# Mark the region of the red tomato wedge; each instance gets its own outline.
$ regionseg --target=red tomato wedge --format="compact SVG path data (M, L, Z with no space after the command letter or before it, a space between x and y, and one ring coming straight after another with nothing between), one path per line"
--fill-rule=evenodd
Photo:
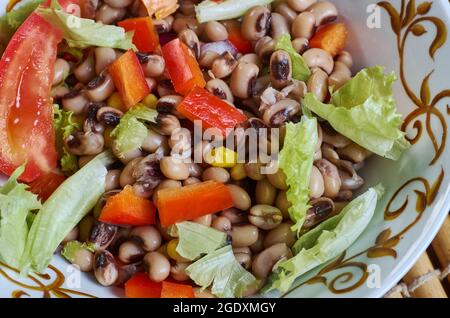
M60 185L64 182L66 178L63 174L58 171L53 171L43 174L29 184L30 188L29 190L33 193L37 195L42 200L47 200Z
M0 61L0 171L8 175L27 160L27 165L25 171L19 179L30 183L42 174L53 170L57 164L57 152L55 148L55 135L53 127L53 115L52 102L50 94L57 51L57 45L62 39L62 33L34 12L27 19L17 31L9 43Z

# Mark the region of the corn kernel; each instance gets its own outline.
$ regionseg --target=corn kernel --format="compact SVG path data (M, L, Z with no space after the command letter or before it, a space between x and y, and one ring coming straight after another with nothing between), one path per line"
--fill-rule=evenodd
M114 92L108 99L107 101L107 105L110 107L120 110L125 110L122 100L119 93L118 92Z
M154 94L149 94L143 99L142 103L146 106L153 109L156 109L156 107L158 99Z
M239 181L245 179L247 176L245 170L244 164L238 163L231 169L230 174L232 179L236 181Z
M189 262L189 260L181 256L176 250L179 240L177 239L172 239L167 245L167 253L169 257L178 262Z
M213 166L218 167L230 168L235 166L237 162L237 153L227 148L222 146L222 147L212 149L209 154L205 158L208 163Z

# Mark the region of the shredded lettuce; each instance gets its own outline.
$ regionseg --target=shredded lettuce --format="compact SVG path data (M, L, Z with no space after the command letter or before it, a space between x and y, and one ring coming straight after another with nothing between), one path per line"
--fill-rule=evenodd
M309 207L309 184L315 150L318 141L317 124L316 118L311 118L303 115L301 122L297 123L288 123L286 126L286 135L283 147L279 155L279 168L283 171L286 176L287 185L289 186L287 193L288 200L292 205L289 209L289 213L292 220L295 223L292 229L299 232L303 224Z
M7 48L6 47L9 41L15 32L19 27L26 19L44 0L31 0L27 1L23 1L18 7L11 11L0 17L0 55L2 51L1 47Z
M95 205L105 190L105 179L107 172L106 166L114 162L112 155L108 152L104 152L95 158L69 178L52 194L44 204L36 216L30 229L24 253L22 257L20 266L22 273L26 274L31 271L43 272L50 262L52 258L53 253L64 238Z
M73 112L69 111L65 111L57 106L59 105L54 105L54 126L56 138L56 147L58 151L59 155L61 159L61 170L65 175L69 176L75 173L78 169L78 161L76 156L68 151L64 144L64 139L73 133L81 128L79 124L75 122L72 118Z
M258 5L267 5L274 1L274 0L227 0L219 2L212 0L205 0L195 7L196 16L198 21L202 23L215 20L217 21L237 18L242 16L251 8Z
M382 186L378 186L369 190L352 201L342 210L340 214L317 228L308 233L295 244L294 250L297 254L291 259L281 262L276 271L269 278L269 283L263 288L264 292L276 289L282 292L286 292L292 285L296 279L308 271L329 261L340 255L344 251L356 240L368 225L375 211L378 198L382 196L384 190Z
M25 171L25 165L23 165L16 169L4 186L0 188L0 259L7 264L15 268L19 266L20 260L24 251L29 230L27 220L30 212L41 208L41 204L36 195L26 190L29 186L17 182L18 177Z
M190 260L195 260L203 255L214 251L219 248L225 246L227 238L225 233L195 222L183 222L176 224L179 240L176 250L181 256Z
M392 90L392 85L396 78L394 73L384 75L384 68L378 66L365 69L360 72L350 81L332 94L331 104L321 103L314 94L308 92L303 101L303 106L329 122L334 129L363 147L379 155L396 161L410 145L404 134L399 128L402 123L401 115L397 112Z
M282 34L277 40L276 47L275 45L276 50L282 50L286 51L289 55L291 59L292 63L292 78L302 81L307 81L311 75L311 71L302 56L297 52L295 50L292 45L291 38L290 34Z
M155 123L158 114L156 110L149 108L142 104L138 104L133 107L122 117L118 126L111 132L111 136L115 139L115 146L119 153L117 154L119 157L134 149L141 147L142 144L148 133L147 126L141 121Z
M193 281L199 286L206 288L212 284L211 292L215 295L222 298L242 297L245 292L250 288L258 284L258 282L253 275L244 269L236 260L230 245L227 245L207 255L190 265L186 270L186 272Z
M93 20L81 18L67 13L59 9L54 5L50 8L38 7L36 12L46 20L62 31L64 38L70 47L85 48L92 46L108 47L126 50L132 49L136 50L136 48L132 42L133 32L126 32L123 28L111 25L106 25L101 23L97 23Z
M83 249L87 250L91 252L95 252L95 248L94 244L90 243L82 243L78 241L71 241L66 244L65 244L64 248L61 252L61 255L67 260L72 263L73 263L77 252L82 249Z

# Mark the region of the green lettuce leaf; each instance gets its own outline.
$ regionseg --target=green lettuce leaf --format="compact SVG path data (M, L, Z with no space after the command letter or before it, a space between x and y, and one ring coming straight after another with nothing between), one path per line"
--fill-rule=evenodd
M158 114L156 110L149 108L142 104L138 104L133 107L121 118L120 122L115 129L111 132L111 136L115 139L115 146L119 153L117 155L120 157L128 152L141 146L148 133L147 126L141 121L155 123Z
M54 126L56 138L56 147L58 151L59 156L61 159L61 169L64 174L69 176L75 173L78 169L78 161L76 156L68 151L64 144L64 139L76 131L81 129L80 125L72 119L73 112L64 110L58 107L58 105L54 105Z
M308 92L303 101L303 106L329 122L332 127L338 132L352 140L359 145L379 155L396 161L410 145L404 134L399 128L402 123L401 115L396 112L395 102L392 91L392 85L396 78L394 72L386 76L382 67L367 68L360 72L351 80L341 88L333 93L331 99L331 104L321 103L314 94Z
M225 245L226 243L227 237L225 233L195 222L182 222L176 224L179 240L176 250L181 256L190 260L195 260L204 254L208 254Z
M70 47L85 48L92 46L108 47L126 50L132 49L136 50L136 48L132 42L133 32L126 32L123 28L112 25L106 25L101 23L97 23L93 20L81 18L64 12L52 6L51 8L38 7L36 12L46 20L62 31L64 39L65 39Z
M0 55L7 45L9 41L15 32L19 27L26 19L44 0L30 0L28 1L22 1L20 6L0 17Z
M287 292L296 279L307 272L333 259L338 256L348 248L360 235L368 225L375 211L378 198L382 196L384 189L380 186L370 189L352 201L343 209L339 215L320 225L300 239L294 246L294 250L297 254L291 259L281 262L276 271L270 276L268 284L264 288L265 292L273 289L277 289L282 292Z
M237 18L242 16L251 8L258 5L267 5L275 0L228 0L222 2L218 2L213 0L205 0L195 7L196 16L198 21L202 23L215 20L217 21L221 20L225 20Z
M279 168L283 171L286 176L287 185L289 186L287 193L288 201L293 205L289 208L289 212L291 219L295 223L292 230L299 231L303 224L309 207L309 184L316 144L318 143L317 122L316 118L310 118L304 115L300 123L288 123L286 126L286 135L283 147L279 155Z
M83 249L87 250L91 252L95 252L95 245L91 243L82 243L78 241L71 241L67 243L64 246L63 250L61 251L61 255L67 260L72 263L73 263L77 252Z
M41 208L41 204L36 195L26 190L29 186L17 182L18 177L25 171L25 164L14 172L4 186L0 188L0 258L3 262L12 267L16 268L20 265L20 260L24 251L29 230L27 221L30 211Z
M243 268L235 259L231 246L227 245L203 257L186 268L186 272L193 281L199 286L206 288L212 285L211 292L215 295L222 298L242 297L243 295L249 288L254 286L258 283L254 276Z
M290 34L284 34L279 37L275 46L276 50L282 50L286 51L289 55L291 59L292 63L292 78L302 81L307 81L311 75L311 71L302 56L297 52L295 50L292 45L291 38Z
M105 190L105 179L107 172L106 166L114 162L112 155L108 151L99 155L69 178L50 196L36 216L30 229L27 242L24 253L21 260L21 271L25 274L31 271L43 272L50 262L54 252L65 237L95 205Z

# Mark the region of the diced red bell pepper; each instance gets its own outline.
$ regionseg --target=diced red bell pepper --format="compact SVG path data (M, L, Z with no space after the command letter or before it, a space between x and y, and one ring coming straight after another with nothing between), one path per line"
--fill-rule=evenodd
M99 219L101 221L107 223L119 225L134 225L132 226L150 225L155 224L155 220L156 210L152 202L148 200L135 195L132 186L126 186L121 192L108 198L105 205L102 210Z
M233 27L228 30L228 39L236 48L241 54L246 54L251 53L253 52L253 48L251 42L246 39L242 36L240 28L236 27Z
M208 181L178 188L172 188L162 189L157 192L157 200L156 204L158 209L160 221L163 228L178 222L190 220L209 214L215 213L233 206L233 199L227 186L221 183L214 181Z
M62 33L34 12L26 20L16 32L10 41L0 61L0 171L9 175L18 167L27 161L25 172L21 175L20 180L27 182L33 181L43 173L51 172L57 165L57 152L55 146L55 134L53 126L53 112L51 96L51 89L58 44L62 39Z
M166 44L162 48L162 54L166 64L166 68L176 92L183 95L187 95L195 86L201 87L205 87L206 83L199 65L196 59L189 48L182 42L178 39L175 39Z
M127 31L134 31L133 42L136 46L139 51L148 53L151 52L155 52L159 45L159 38L151 18L149 17L140 17L136 18L132 18L128 19L118 22L118 25L123 28Z
M125 286L125 294L127 298L160 298L162 289L162 282L157 283L151 280L146 273L141 272L135 275L125 283L124 288Z
M37 195L42 200L47 200L60 185L64 182L66 178L61 172L57 171L52 171L42 175L35 180L29 184L31 192Z
M128 109L140 102L145 97L151 92L146 81L142 68L136 55L133 50L129 50L107 67L111 76L124 104Z
M246 120L247 118L242 112L206 90L202 88L196 87L190 92L178 106L176 110L193 122L196 120L202 120L202 129L214 128L218 129L225 135L238 124Z
M189 285L176 283L165 281L162 282L161 298L195 298L193 287Z

